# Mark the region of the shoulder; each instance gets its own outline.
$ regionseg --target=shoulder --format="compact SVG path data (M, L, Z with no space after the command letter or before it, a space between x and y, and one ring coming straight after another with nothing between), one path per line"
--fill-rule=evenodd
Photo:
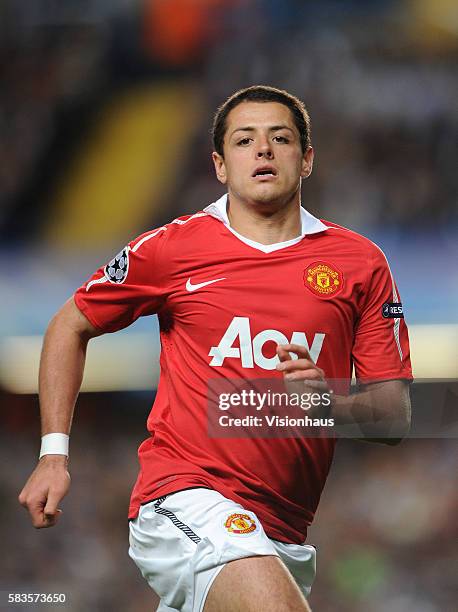
M381 260L386 261L386 257L381 248L367 237L348 228L326 220L321 221L329 228L325 233L330 238L341 244L345 244L350 247L359 251L361 255L367 259L371 259L377 261Z
M130 250L134 252L162 248L167 244L176 239L181 240L192 235L196 232L204 231L211 217L202 210L193 214L181 216L162 226L143 233L129 243Z

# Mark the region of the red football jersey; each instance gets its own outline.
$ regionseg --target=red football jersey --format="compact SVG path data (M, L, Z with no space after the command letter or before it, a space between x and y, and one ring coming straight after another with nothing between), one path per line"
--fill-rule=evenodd
M147 423L150 436L139 447L140 472L132 494L129 517L135 517L141 504L178 490L194 487L212 488L257 514L269 537L285 542L302 543L314 515L332 461L335 438L211 438L207 431L207 398L209 381L217 379L283 378L276 368L275 344L292 342L305 345L328 379L351 379L353 365L360 382L395 379L411 379L408 338L397 289L383 252L367 239L345 228L318 220L301 207L302 235L281 244L263 245L241 236L230 227L226 211L227 195L197 214L179 218L132 241L121 253L94 274L75 294L75 303L95 327L104 332L113 332L132 324L138 317L158 313L161 334L160 377L157 395Z

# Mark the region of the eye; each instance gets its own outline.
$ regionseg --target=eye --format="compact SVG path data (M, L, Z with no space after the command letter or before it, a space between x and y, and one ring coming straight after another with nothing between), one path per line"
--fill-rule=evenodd
M238 141L237 140L237 145L240 146L246 146L250 143L251 139L252 138L246 137Z
M276 142L280 143L285 144L289 143L289 139L285 136L278 135L273 138L273 140Z

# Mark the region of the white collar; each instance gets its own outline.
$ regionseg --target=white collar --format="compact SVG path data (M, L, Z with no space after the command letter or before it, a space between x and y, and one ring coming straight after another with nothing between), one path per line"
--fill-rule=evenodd
M301 222L301 235L288 241L267 245L255 241L245 237L234 230L230 225L227 210L227 203L228 195L224 194L221 198L204 208L204 212L216 218L225 224L228 229L239 239L248 245L265 253L269 253L295 244L302 240L306 235L315 234L327 230L327 226L301 206L300 208Z

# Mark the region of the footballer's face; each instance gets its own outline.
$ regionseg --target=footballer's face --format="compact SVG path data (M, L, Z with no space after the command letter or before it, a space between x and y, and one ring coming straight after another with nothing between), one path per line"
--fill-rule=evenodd
M300 136L289 108L281 103L271 102L242 102L228 113L226 124L227 127L223 145L224 157L214 151L213 159L218 180L227 186L230 199L235 199L242 204L261 206L265 208L280 208L293 201L300 202L300 191L301 179L309 176L312 170L313 160L313 150L311 146L304 154L301 147Z

